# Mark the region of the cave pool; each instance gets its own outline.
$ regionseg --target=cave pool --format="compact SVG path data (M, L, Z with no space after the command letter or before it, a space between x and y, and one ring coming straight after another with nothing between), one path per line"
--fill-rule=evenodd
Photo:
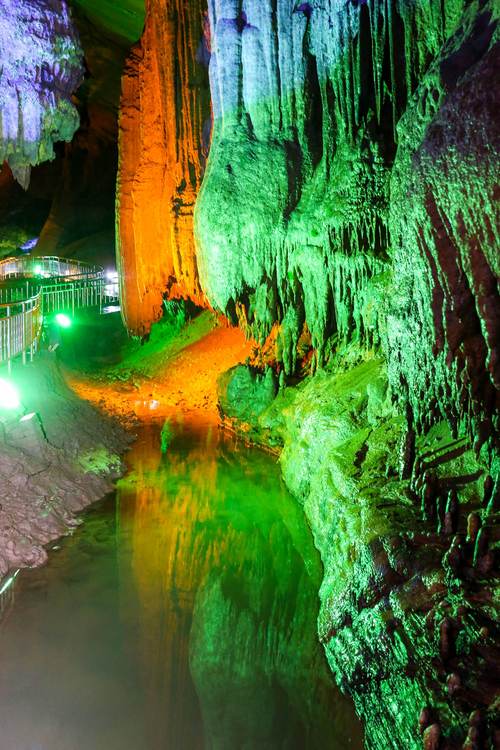
M335 686L317 637L318 592L321 581L321 563L300 505L285 491L275 456L249 446L215 426L176 422L168 446L161 446L160 426L142 426L127 457L128 471L113 494L90 509L73 535L54 545L44 568L22 571L13 584L0 626L0 749L5 750L270 750L361 749L362 731L351 704Z

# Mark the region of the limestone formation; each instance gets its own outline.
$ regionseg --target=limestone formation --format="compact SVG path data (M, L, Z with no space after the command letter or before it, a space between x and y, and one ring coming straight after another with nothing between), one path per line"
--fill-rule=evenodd
M498 652L494 640L496 614L495 595L498 579L493 568L487 533L495 533L496 516L485 509L484 480L489 465L476 457L467 439L454 440L444 421L416 439L416 457L409 482L398 472L398 450L407 426L391 399L384 360L370 357L348 371L320 372L298 386L283 388L273 402L262 398L265 383L237 370L221 381L221 407L236 429L240 420L245 435L273 446L283 446L280 460L286 485L303 506L324 564L318 632L339 685L353 697L359 715L364 719L366 747L370 750L419 750L423 747L457 750L467 741L469 715L481 711L483 748L492 748L496 718L495 689L499 676ZM445 529L447 515L451 529Z
M141 334L159 314L163 294L187 295L224 313L264 346L258 358L275 372L235 371L221 379L221 408L236 426L244 420L247 435L284 448L281 459L285 481L304 507L325 566L319 631L338 682L352 696L365 724L368 749L492 747L498 658L489 635L494 627L495 547L491 545L499 494L499 329L497 192L498 154L498 4L490 0L385 0L208 0L209 68L213 129L206 171L196 168L189 192L194 208L195 256L192 243L192 205L172 262L172 216L167 197L180 195L163 177L172 173L183 188L177 206L185 206L184 132L178 126L181 108L191 144L200 144L202 124L192 118L193 100L181 106L187 93L196 90L200 109L205 91L187 86L195 47L202 34L203 3L194 0L179 13L166 42L155 12L175 4L151 0L145 34L125 75L122 107L119 242L127 325ZM180 48L177 86L171 83L170 50L178 38L192 40L190 48ZM159 94L148 110L141 97L146 83ZM475 711L482 717L479 727L468 723ZM315 372L297 387L286 387Z
M198 3L186 3L179 0L148 0L144 33L139 44L132 48L123 77L119 127L119 169L117 191L117 250L121 279L123 316L129 329L135 333L147 333L152 323L161 318L163 297L188 297L200 304L204 299L199 285L192 225L194 203L204 170L210 126L210 110L206 64L208 49L203 33L204 18Z
M29 184L31 167L54 157L54 142L71 140L79 124L78 114L70 98L83 79L82 54L77 33L65 0L0 0L0 57L2 64L0 68L0 165L6 160L18 182L26 189Z
M343 341L358 341L367 347L382 344L387 356L391 384L418 423L442 415L474 432L478 448L498 432L498 262L494 199L495 175L498 167L497 88L494 84L498 12L494 2L365 2L266 2L226 3L213 1L209 4L212 35L211 86L214 114L214 132L207 172L195 212L201 283L212 305L242 319L262 342L277 322L280 326L281 357L287 372L295 370L297 343L306 322L319 362Z

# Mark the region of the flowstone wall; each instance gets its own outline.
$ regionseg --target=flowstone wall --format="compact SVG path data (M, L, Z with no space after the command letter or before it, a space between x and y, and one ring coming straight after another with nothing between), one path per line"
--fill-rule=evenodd
M320 2L210 2L212 53L210 67L214 130L207 171L196 208L196 232L201 283L212 305L240 320L263 342L277 323L279 354L287 374L296 368L297 343L307 325L319 364L344 341L357 341L367 348L382 345L387 356L391 385L416 425L443 415L473 431L479 445L498 434L498 243L494 201L498 163L497 90L493 82L498 54L498 5L492 2L449 0L442 2Z
M210 156L195 213L200 280L209 300L263 343L270 334L277 339L276 355L287 376L297 372L306 331L321 372L298 388L283 388L274 403L270 377L238 370L221 380L221 407L237 428L247 429L255 439L283 446L281 462L286 483L303 505L325 565L319 632L337 680L352 696L365 723L367 748L493 748L498 655L495 649L495 547L498 498L498 324L498 239L495 201L498 166L498 93L493 81L498 67L498 9L489 2L372 2L210 3L212 50L210 69L214 126Z
M204 34L204 19L198 3L186 3L179 0L150 0L146 5L146 24L140 43L132 49L123 75L119 127L119 168L117 190L117 255L121 279L122 311L127 327L136 334L148 333L152 323L161 318L164 293L174 297L188 297L200 304L204 298L199 285L192 224L194 203L203 173L210 131L210 110L207 69L208 49Z
M495 557L496 545L499 460L491 468L474 454L467 437L453 438L444 420L417 438L410 480L405 480L407 422L392 403L385 362L380 356L367 356L356 364L339 361L337 371L322 370L297 386L282 388L274 398L268 378L254 374L252 389L248 370L237 368L221 379L221 406L234 425L259 441L281 448L280 461L285 482L305 511L324 565L318 632L338 684L353 698L358 713L364 720L366 747L370 750L446 750L496 747L495 723L497 719L496 688L499 677Z

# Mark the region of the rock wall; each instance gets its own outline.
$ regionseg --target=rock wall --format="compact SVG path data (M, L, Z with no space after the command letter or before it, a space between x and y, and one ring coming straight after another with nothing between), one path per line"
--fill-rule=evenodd
M494 683L498 676L498 654L495 650L494 553L487 540L495 539L498 499L499 379L497 186L498 160L498 89L492 81L498 68L498 10L492 2L387 2L233 3L211 2L212 54L210 67L215 122L208 167L194 213L200 280L209 300L263 341L275 331L278 358L289 376L298 371L300 340L308 329L316 363L327 369L297 389L285 389L269 410L259 408L268 398L267 378L231 373L221 384L221 407L235 422L252 422L252 437L284 445L281 461L287 485L304 506L325 566L319 631L337 679L352 696L365 723L368 748L476 748L494 746Z
M397 127L399 143L391 175L389 220L393 267L386 341L390 381L420 427L428 427L437 419L446 415L456 434L464 428L474 440L477 451L488 441L493 452L499 449L500 421L500 299L498 289L500 266L498 227L498 157L500 150L498 119L499 94L495 81L498 71L498 3L471 3L462 15L456 32L447 40L436 59L429 66Z
M319 634L339 686L351 695L364 722L366 747L370 750L466 749L496 747L496 685L500 677L495 596L499 578L495 566L500 489L498 457L491 467L475 455L466 436L455 439L443 420L417 439L411 477L405 480L407 423L392 401L385 362L381 357L367 356L359 363L330 372L323 370L295 387L282 388L276 398L269 375L264 377L238 366L221 378L221 408L234 427L257 441L282 448L280 459L284 480L305 511L323 562Z
M29 184L31 166L54 157L54 143L58 141L70 141L78 126L78 114L70 98L83 78L82 54L77 34L65 0L0 0L0 57L2 64L0 71L0 165L6 160L19 183L26 188Z
M194 203L204 170L210 126L210 106L206 65L208 50L204 34L204 17L198 2L186 3L176 0L151 0L147 4L145 29L140 43L131 50L123 77L119 129L119 169L117 189L117 254L121 278L123 316L128 329L139 335L148 332L152 323L161 317L163 297L189 297L198 304L203 298L198 279L192 224Z
M287 389L261 419L261 426L281 434L284 444L281 461L285 482L304 507L324 563L319 633L338 684L352 695L359 715L364 718L366 748L404 750L495 747L495 687L500 675L496 635L495 589L498 582L493 566L496 522L494 495L500 494L485 464L477 460L466 438L454 440L443 421L417 440L415 463L409 483L402 478L406 424L391 402L384 361L373 357L345 372L319 375L298 389ZM498 475L498 461L492 475Z
M195 212L200 280L211 304L245 323L262 342L278 322L278 353L288 374L296 370L298 341L307 325L319 364L343 342L358 342L367 348L382 345L388 358L390 383L415 425L445 414L456 425L463 423L481 444L498 434L498 261L494 203L495 173L498 164L497 89L492 83L498 52L498 10L493 2L377 2L229 2L209 2L212 43L210 70L214 118L213 140L206 175Z

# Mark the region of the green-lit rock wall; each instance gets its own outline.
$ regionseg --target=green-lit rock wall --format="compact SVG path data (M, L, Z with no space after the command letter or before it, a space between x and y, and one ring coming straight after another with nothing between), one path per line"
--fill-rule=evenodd
M494 495L498 495L498 459L492 469L474 453L466 436L455 440L443 420L417 438L411 478L404 480L408 426L392 402L384 359L371 356L349 368L320 372L295 387L285 388L252 424L260 439L283 447L280 460L285 482L304 509L324 564L318 631L338 683L353 698L358 713L364 719L366 747L372 750L494 748L497 713L495 694L499 675L497 641L497 579L494 567L497 523Z
M390 184L390 233L392 246L393 276L386 340L391 384L407 399L418 423L428 427L436 418L447 414L454 430L466 427L474 436L477 450L490 438L498 451L500 367L500 329L498 211L496 197L499 161L498 88L494 85L498 70L498 4L471 3L460 19L458 30L448 39L437 58L430 64L413 98L398 124L398 146Z
M352 696L365 725L367 747L373 750L494 748L497 741L495 687L500 659L495 649L498 581L495 573L499 490L499 273L497 193L498 155L498 3L426 0L271 2L215 0L209 3L211 34L210 73L214 120L210 157L195 211L198 270L208 299L262 342L275 339L280 393L272 403L276 381L268 374L237 368L220 379L220 405L224 416L254 439L282 448L281 463L286 484L303 505L324 565L319 632L338 683ZM313 375L296 384L304 368L304 340L311 342Z
M288 374L296 370L298 341L306 323L320 365L343 341L384 348L391 386L416 425L443 413L456 425L464 423L482 445L498 430L498 258L494 203L495 173L498 167L498 133L494 113L498 98L493 81L498 50L498 6L494 2L373 0L366 2L325 1L209 2L212 54L210 64L214 125L210 158L195 213L200 280L212 305L245 323L262 342L277 322L279 355Z

